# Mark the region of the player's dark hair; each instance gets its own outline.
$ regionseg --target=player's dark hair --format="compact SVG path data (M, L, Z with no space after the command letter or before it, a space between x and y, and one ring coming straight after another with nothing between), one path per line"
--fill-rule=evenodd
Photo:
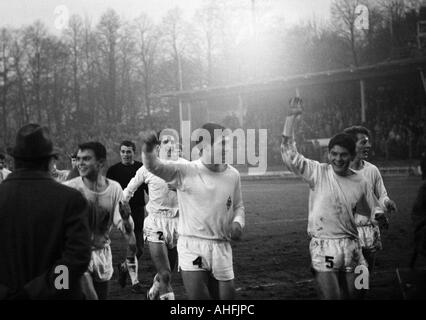
M160 135L161 131L156 131L158 132L152 131L151 130L150 134L155 135L156 138L154 142L154 140L150 141L152 143L156 146L159 146L161 144L160 139Z
M199 129L202 129L207 130L210 136L210 144L213 145L215 137L214 131L216 130L220 130L224 131L226 129L223 126L215 123L206 123ZM201 135L196 142L196 144L200 144L203 140L203 138Z
M135 153L136 151L136 147L135 143L132 143L134 142L127 140L123 140L125 141L122 141L120 145L120 150L122 146L129 147L131 147Z
M95 141L90 141L92 142L87 142L79 145L79 150L92 150L94 153L97 160L106 160L107 156L106 149L104 145L99 142Z
M348 150L348 151L353 157L356 153L356 144L354 140L349 134L344 133L340 133L331 138L331 139L328 145L328 149L330 152L332 148L337 145L338 146L342 147Z
M362 126L356 125L347 128L343 130L343 133L345 133L351 136L355 141L356 143L357 139L357 134L364 134L368 136L366 137L370 137L370 133L368 129Z
M5 155L1 153L0 154L0 160L5 160Z

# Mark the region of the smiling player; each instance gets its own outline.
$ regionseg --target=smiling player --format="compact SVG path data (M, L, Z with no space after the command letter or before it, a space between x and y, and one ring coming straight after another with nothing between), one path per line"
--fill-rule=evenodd
M310 186L308 225L308 233L311 238L310 249L312 267L319 290L319 294L322 299L352 299L357 297L355 286L355 268L360 265L366 265L360 245L354 214L355 207L360 200L365 199L372 211L379 215L383 214L364 177L350 169L350 164L355 156L355 143L351 136L344 134L338 134L331 139L328 146L328 156L330 164L321 163L306 158L297 151L293 136L295 121L301 115L303 103L300 98L292 98L290 102L290 109L285 123L281 148L282 158L287 167L302 178Z
M83 289L87 299L100 300L105 300L108 296L108 283L113 274L112 256L110 234L112 226L116 226L124 235L129 244L128 249L128 255L134 256L136 253L136 242L133 230L134 226L133 221L130 215L130 209L121 205L123 198L123 192L120 185L115 181L108 179L101 174L106 161L106 149L100 142L89 142L79 145L77 156L77 165L80 176L64 183L70 187L79 190L88 201L89 207L89 225L92 236L92 248L91 259L87 271L82 278Z

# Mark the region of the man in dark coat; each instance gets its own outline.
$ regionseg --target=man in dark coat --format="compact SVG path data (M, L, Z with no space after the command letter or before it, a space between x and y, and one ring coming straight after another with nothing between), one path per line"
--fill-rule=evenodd
M81 289L80 279L87 268L91 254L87 207L87 202L79 192L54 181L48 172L57 154L54 149L47 129L35 124L28 124L19 130L16 139L16 144L12 152L15 163L15 169L0 186L0 299L84 299Z

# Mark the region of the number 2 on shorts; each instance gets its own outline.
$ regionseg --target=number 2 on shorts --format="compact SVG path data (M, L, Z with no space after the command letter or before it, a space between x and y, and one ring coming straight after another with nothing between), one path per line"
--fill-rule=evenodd
M158 231L157 234L158 234L158 238L161 242L162 241L164 240L164 236L162 231Z
M334 266L334 257L332 256L325 256L326 267L330 269L332 269Z

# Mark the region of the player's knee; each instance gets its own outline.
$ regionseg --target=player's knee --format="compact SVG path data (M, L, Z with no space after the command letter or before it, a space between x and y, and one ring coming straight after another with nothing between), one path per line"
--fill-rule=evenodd
M129 243L128 248L129 255L134 256L136 255L137 249L137 245L135 244L130 244Z
M160 270L162 271L158 272L158 277L159 277L161 282L165 283L169 283L171 279L171 275L170 271L166 270Z

